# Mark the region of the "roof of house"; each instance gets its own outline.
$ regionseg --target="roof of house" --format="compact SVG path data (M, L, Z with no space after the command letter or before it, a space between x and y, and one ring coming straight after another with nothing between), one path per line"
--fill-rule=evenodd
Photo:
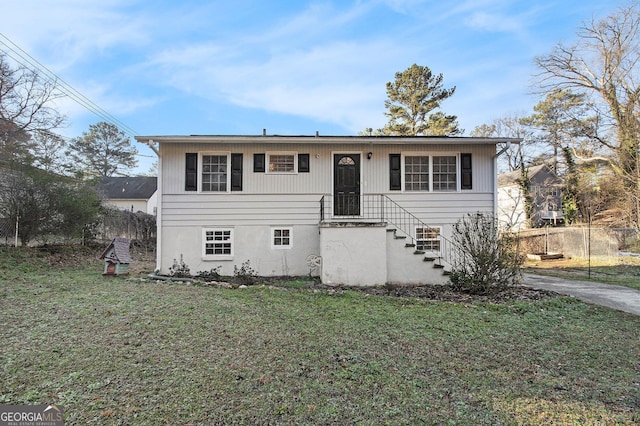
M104 177L100 184L100 188L107 199L143 199L147 200L157 191L157 177Z
M517 169L512 171L504 173L498 175L498 187L514 185L518 182L516 181L521 178L521 169ZM533 179L538 173L544 172L551 175L556 175L545 163L540 165L527 167L528 175L529 180Z
M277 135L269 135L265 133L261 135L180 135L136 136L135 139L139 142L148 144L159 143L209 143L213 142L222 144L229 143L309 143L324 144L333 143L372 144L399 144L476 144L481 145L485 144L494 145L501 143L511 143L518 144L523 140L519 138L492 138L470 137L424 136L322 136L318 134L314 136L302 135L297 136Z

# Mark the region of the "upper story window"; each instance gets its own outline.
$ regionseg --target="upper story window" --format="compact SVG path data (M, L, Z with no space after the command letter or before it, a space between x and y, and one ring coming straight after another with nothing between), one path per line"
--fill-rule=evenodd
M405 159L405 190L410 191L429 191L429 156L407 156Z
M296 157L295 153L268 153L268 173L296 173Z
M457 188L457 156L432 156L433 166L433 191L455 191Z
M458 165L457 156L453 155L443 156L411 155L404 155L404 191L456 191L458 188Z
M202 155L202 192L226 192L228 183L228 160L227 155L210 155Z

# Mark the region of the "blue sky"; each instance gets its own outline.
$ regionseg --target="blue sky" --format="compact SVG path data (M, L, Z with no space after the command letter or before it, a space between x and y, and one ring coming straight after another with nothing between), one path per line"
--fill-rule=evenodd
M456 86L456 94L442 104L443 112L457 115L467 135L477 126L512 113L530 113L538 98L533 93L534 57L549 53L558 42L571 43L580 24L609 14L621 3L598 0L558 1L461 0L457 1L410 0L345 1L148 0L25 0L3 3L1 33L103 109L141 135L224 134L260 135L265 127L268 134L299 135L353 135L367 127L378 128L385 124L386 82L394 80L394 74L416 63L444 75L444 87ZM59 108L68 118L68 126L59 133L74 138L102 119L69 99L59 102ZM138 144L141 155L138 172L146 172L153 160L151 150Z

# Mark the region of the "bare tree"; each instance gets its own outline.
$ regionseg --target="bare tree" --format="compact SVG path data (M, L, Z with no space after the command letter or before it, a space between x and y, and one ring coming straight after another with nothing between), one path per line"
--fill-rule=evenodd
M609 161L614 171L624 182L631 203L626 207L636 226L640 226L640 169L639 165L640 121L640 87L638 79L638 69L640 58L640 12L638 3L633 2L628 6L619 8L616 12L601 20L591 20L578 29L577 41L571 45L558 44L549 55L536 58L536 64L542 70L538 77L542 89L550 92L557 89L567 89L590 96L599 107L600 119L608 120L610 132L600 135L590 135L613 153L612 157L597 157Z
M523 163L527 163L531 156L531 142L530 144L531 129L523 123L523 117L517 113L512 113L493 120L491 124L483 124L477 127L471 132L471 136L480 137L500 137L519 138L524 141L518 145L511 145L500 158L500 168L504 171L512 171L520 168Z
M58 83L54 80L45 78L38 73L23 66L12 67L8 61L6 56L0 52L0 153L10 158L22 155L27 152L29 139L28 134L35 131L48 131L60 127L66 119L52 106L55 100L64 96L58 89Z
M38 130L33 133L32 141L30 149L30 152L33 157L33 165L45 171L63 174L67 168L64 150L67 144L64 138L51 132Z

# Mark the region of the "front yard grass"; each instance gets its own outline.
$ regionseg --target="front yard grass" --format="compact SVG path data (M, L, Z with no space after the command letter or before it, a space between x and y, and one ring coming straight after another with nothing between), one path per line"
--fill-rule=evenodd
M637 424L640 420L640 317L559 297L530 302L480 303L453 303L369 295L354 291L334 291L262 286L232 289L143 280L138 276L104 279L101 264L95 261L82 266L58 263L47 257L0 247L0 318L2 325L0 351L0 404L61 404L68 424L475 424Z

